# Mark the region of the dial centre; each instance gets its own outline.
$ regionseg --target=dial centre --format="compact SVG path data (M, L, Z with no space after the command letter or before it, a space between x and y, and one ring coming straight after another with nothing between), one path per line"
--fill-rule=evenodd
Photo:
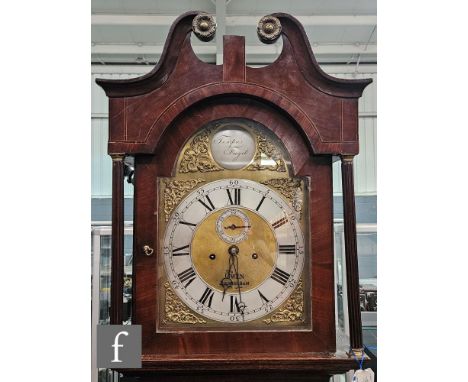
M205 218L195 229L191 246L191 258L193 262L194 269L204 282L212 288L223 293L235 293L240 289L243 294L258 287L270 277L277 261L277 242L274 232L269 223L256 212L240 207L235 208L229 207L215 211ZM208 254L216 254L216 260L210 258ZM228 229L232 224L242 228ZM254 252L257 258L251 257Z
M239 252L239 248L235 245L233 245L229 247L228 251L230 255L237 255Z

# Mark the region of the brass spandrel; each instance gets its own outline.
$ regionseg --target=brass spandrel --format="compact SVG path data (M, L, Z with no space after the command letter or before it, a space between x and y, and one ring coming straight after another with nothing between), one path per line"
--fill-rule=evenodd
M259 171L268 170L278 172L286 172L286 167L285 162L277 146L262 134L257 134L257 152L252 164L249 165L246 169L249 171Z
M182 158L179 165L179 173L187 173L200 172L202 173L216 171L222 171L223 169L214 162L210 152L210 146L211 132L209 129L205 129L194 137L184 149L182 152Z
M267 324L267 325L284 322L304 321L304 296L303 283L301 278L295 290L285 303L278 309L274 312L267 318L262 321Z
M273 188L281 193L289 202L296 212L301 214L302 210L303 200L303 196L302 183L300 179L294 178L279 178L277 179L271 179L260 182L263 184Z
M182 302L175 294L170 286L169 282L164 283L165 291L165 302L164 309L165 317L163 321L165 323L170 323L168 322L183 324L206 324L205 320L197 315Z
M197 178L199 179L180 180L176 180L164 179L163 182L165 187L164 190L164 203L165 221L167 222L173 210L186 194L193 189L200 183L205 182L205 179Z

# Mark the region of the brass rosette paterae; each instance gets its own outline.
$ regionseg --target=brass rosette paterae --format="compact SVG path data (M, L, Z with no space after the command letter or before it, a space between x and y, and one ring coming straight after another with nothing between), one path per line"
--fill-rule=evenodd
M196 36L202 41L206 42L210 41L214 38L216 31L217 26L215 20L213 16L205 13L201 13L194 17L192 24L192 29Z
M270 44L275 42L279 37L281 35L282 27L279 19L270 15L262 17L258 23L257 29L257 33L259 38L263 43Z

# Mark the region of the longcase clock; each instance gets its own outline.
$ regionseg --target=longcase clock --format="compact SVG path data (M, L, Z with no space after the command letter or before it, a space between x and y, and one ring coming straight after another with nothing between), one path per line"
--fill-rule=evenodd
M135 158L134 190L134 315L131 321L143 328L142 369L124 370L124 377L143 381L164 380L237 380L243 376L252 379L328 381L329 376L355 367L355 360L336 346L334 299L332 157L341 156L342 164L348 291L351 335L350 344L357 354L362 350L358 288L352 159L358 152L358 100L369 80L343 80L330 77L321 70L315 60L303 28L292 16L280 13L263 17L258 24L258 35L265 44L283 38L283 50L276 62L261 68L246 67L244 36L224 36L224 65L213 65L200 61L193 52L190 40L192 32L205 41L213 38L216 28L214 17L203 13L187 12L173 23L159 64L148 75L128 80L98 80L109 98L109 153L113 159L113 183L111 324L122 323L123 243L123 180L125 155Z

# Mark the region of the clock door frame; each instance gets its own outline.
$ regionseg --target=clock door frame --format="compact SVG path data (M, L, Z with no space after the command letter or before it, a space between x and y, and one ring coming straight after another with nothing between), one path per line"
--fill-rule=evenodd
M358 99L371 80L343 80L328 76L318 66L303 28L294 17L281 13L272 15L283 41L283 51L275 62L263 68L251 68L245 65L245 38L240 36L224 36L224 65L211 65L200 61L194 53L190 41L192 29L197 33L196 12L189 12L182 15L173 23L159 64L147 75L131 80L96 80L109 97L109 153L113 159L112 260L111 324L121 324L122 315L123 185L124 166L123 159L127 154L135 157L134 230L134 290L135 314L133 323L142 325L143 333L142 370L126 373L173 372L187 370L212 371L285 370L311 372L326 375L341 373L354 367L354 358L336 349L334 306L332 163L332 157L337 155L342 158L345 239L350 320L351 346L357 352L362 350L362 335L360 325L352 159L358 152ZM158 177L171 177L178 154L186 139L209 121L227 117L245 117L261 122L281 139L289 152L295 176L309 176L309 216L312 283L312 332L273 333L255 332L175 333L156 333L156 264L159 254L144 256L144 245L158 249Z

